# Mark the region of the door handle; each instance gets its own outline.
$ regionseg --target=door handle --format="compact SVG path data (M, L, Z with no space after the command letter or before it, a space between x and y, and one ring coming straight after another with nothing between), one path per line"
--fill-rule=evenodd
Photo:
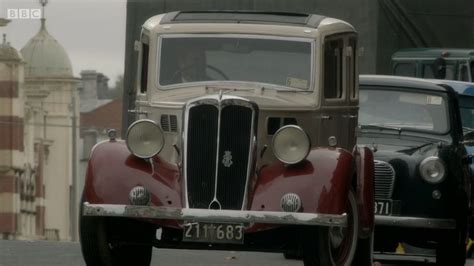
M354 119L358 117L357 115L344 115L343 117L350 119Z
M132 109L127 111L130 113L141 114L149 115L147 114L150 112L140 110Z
M330 120L331 118L331 116L329 115L321 115L319 118L322 120Z

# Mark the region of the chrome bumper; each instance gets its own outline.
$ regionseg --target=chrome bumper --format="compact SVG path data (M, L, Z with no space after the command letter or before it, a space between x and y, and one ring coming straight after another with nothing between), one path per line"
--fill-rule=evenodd
M375 215L375 225L389 226L406 227L420 228L441 229L455 229L456 225L456 221L453 219L424 218L414 217L393 216Z
M347 217L346 213L339 215L304 213L296 213L261 211L220 210L180 208L157 207L151 206L118 205L104 204L91 204L84 202L82 211L84 216L107 216L118 217L141 218L164 219L183 220L195 222L235 223L259 223L297 225L332 226L343 227L347 225Z

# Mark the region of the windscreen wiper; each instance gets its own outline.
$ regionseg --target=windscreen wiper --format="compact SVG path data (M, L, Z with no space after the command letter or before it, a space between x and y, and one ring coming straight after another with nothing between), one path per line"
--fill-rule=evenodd
M381 125L369 124L367 125L359 125L360 129L371 129L388 130L397 131L399 135L400 133L401 135L402 128L398 127L393 127Z

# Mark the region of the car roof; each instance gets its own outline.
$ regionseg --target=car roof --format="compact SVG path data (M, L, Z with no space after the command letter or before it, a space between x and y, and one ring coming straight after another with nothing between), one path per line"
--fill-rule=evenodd
M447 59L452 58L465 58L474 57L474 49L463 49L441 48L410 48L406 49L402 49L396 52L392 55L392 59L407 58L436 58L442 56L442 54L448 54L444 57Z
M459 81L451 80L431 80L436 82L438 82L437 83L449 85L451 87L457 92L460 94L470 95L474 95L474 83L470 82Z
M317 28L325 16L301 13L279 12L240 11L177 11L173 12L167 13L160 22L160 24L189 23L240 23L263 24L291 25L294 26L303 26Z
M392 86L393 89L400 88L413 88L444 92L448 92L449 84L442 83L437 80L433 80L417 78L397 76L381 75L360 75L359 80L359 84L363 86L381 86L385 87L389 90Z

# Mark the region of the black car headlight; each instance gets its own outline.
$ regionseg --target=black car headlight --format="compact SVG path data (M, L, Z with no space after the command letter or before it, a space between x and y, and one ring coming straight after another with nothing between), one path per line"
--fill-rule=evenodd
M299 126L293 125L289 125L281 128L275 133L273 138L272 145L273 152L276 157L281 161L288 164L295 164L300 162L306 158L309 152L311 147L311 143L309 138L307 134Z
M426 158L420 163L419 169L421 177L427 182L431 184L437 184L441 182L445 179L446 175L446 168L444 163L439 157L435 156L431 156Z
M144 119L137 121L130 125L127 132L126 140L127 146L131 153L140 158L149 158L154 156L159 153L162 149L164 145L164 135L162 130L158 124L152 120Z

